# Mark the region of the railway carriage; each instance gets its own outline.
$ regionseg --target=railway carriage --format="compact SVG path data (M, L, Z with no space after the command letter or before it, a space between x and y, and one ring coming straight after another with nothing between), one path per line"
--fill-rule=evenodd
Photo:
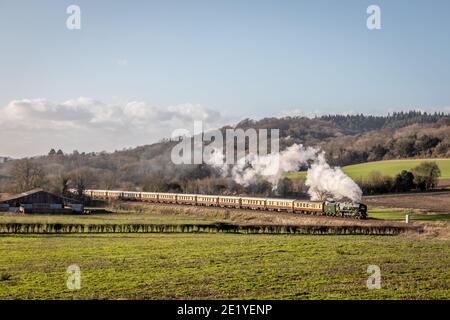
M293 204L294 208L294 212L308 214L318 215L322 215L324 212L324 203L320 201L317 201L295 200Z
M218 196L202 195L197 195L197 203L198 205L207 206L219 206L219 198Z
M158 193L158 201L164 203L177 203L177 194L169 193Z
M158 193L150 192L142 192L141 195L141 200L151 202L157 202L158 200Z
M116 191L102 190L86 190L82 193L85 195L93 198L102 199L106 199L113 198ZM72 190L72 192L76 193L76 190Z
M120 199L122 197L122 193L124 192L121 191L107 191L107 193L106 198L109 199Z
M293 212L293 206L294 200L286 199L267 199L266 202L266 209L271 210Z
M99 198L103 199L107 198L108 192L109 191L103 190L91 190L88 194L90 193L90 196L95 198Z
M177 197L177 203L180 204L187 204L196 205L197 200L197 196L196 195L188 194L178 194Z
M228 196L219 196L219 206L221 207L240 208L241 204L241 199L240 197Z
M266 207L266 199L264 198L243 197L242 197L241 200L241 206L242 208L257 209L265 209Z
M119 197L125 200L134 200L134 201L142 199L141 198L141 192L128 191L124 191Z
M121 191L109 191L108 194L108 199L120 199L122 196L123 192Z

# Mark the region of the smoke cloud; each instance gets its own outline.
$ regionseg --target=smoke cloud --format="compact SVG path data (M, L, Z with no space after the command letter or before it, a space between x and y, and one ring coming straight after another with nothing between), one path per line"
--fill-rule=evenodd
M255 154L250 154L245 157L238 160L237 164L233 165L224 164L224 158L222 153L216 150L208 163L220 169L224 176L229 176L238 183L247 186L257 181L258 178L263 177L272 184L275 191L277 188L277 184L286 172L298 170L303 167L308 167L305 185L309 187L308 192L312 200L338 200L349 199L356 202L361 200L362 192L358 185L338 167L331 167L326 161L324 152L319 149L311 147L305 147L300 144L295 144L280 153L259 156Z
M311 200L320 200L331 199L336 200L349 199L356 202L361 201L362 191L358 185L338 167L331 167L326 161L324 152L320 152L317 157L308 169L305 185L309 187L308 194L311 196Z

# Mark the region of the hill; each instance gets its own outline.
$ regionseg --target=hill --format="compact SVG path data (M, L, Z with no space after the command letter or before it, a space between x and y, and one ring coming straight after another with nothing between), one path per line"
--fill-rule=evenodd
M378 171L383 175L387 175L392 177L404 170L410 170L424 161L435 161L441 170L441 175L440 179L450 179L450 159L401 159L399 160L387 160L370 162L346 166L342 167L342 170L353 179L360 179L366 176L373 171ZM286 175L290 178L302 177L306 176L306 172L291 172Z

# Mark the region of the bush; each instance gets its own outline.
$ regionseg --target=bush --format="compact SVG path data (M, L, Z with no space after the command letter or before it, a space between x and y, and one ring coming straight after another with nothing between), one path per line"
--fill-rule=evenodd
M394 190L398 192L402 192L409 191L415 188L414 177L413 173L409 171L405 170L404 170L400 172L402 173L397 174L394 180L393 185Z
M438 179L441 175L441 171L436 162L422 162L417 166L412 169L412 172L414 176L414 182L417 187L418 188L423 191L432 189L436 187Z
M391 192L393 189L393 179L388 176L383 176L380 172L376 171L372 171L365 177L364 177L360 183L360 186L365 194L374 194Z

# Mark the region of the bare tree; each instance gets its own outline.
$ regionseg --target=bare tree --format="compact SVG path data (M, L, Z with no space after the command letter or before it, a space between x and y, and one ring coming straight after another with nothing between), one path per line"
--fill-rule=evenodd
M29 159L25 159L21 160L17 160L14 164L11 171L14 181L14 185L17 192L22 192L39 187L41 187L45 184L46 178L44 171L38 164L34 163Z
M93 171L88 168L82 168L71 171L70 178L73 185L76 189L79 197L82 197L85 190L91 186L95 181L95 177Z
M52 182L54 192L61 195L67 195L68 193L69 186L71 179L71 175L63 172L54 177L51 182Z

